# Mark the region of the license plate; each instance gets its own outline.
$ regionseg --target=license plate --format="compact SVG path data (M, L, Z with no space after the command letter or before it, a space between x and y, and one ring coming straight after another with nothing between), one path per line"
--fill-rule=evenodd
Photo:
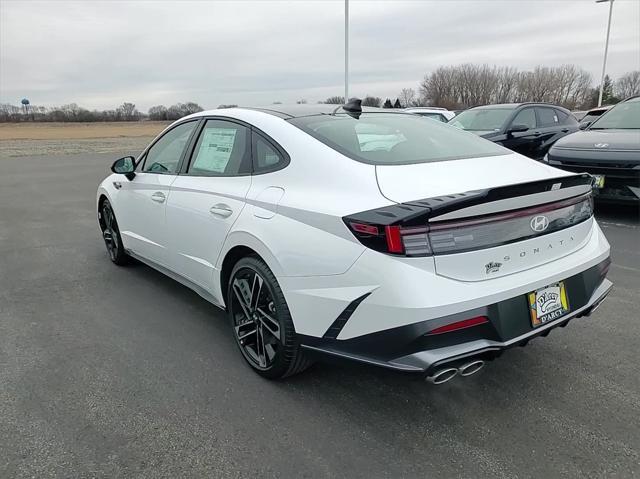
M600 189L604 187L605 181L605 176L603 175L593 175L593 180L594 178L593 185L594 187Z
M570 310L564 282L560 281L535 291L528 294L532 327L536 328L565 315Z

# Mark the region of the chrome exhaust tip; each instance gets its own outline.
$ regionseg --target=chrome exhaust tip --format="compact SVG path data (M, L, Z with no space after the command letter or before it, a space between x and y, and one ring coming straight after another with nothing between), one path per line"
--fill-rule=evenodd
M458 369L459 374L464 377L470 376L476 373L481 370L484 366L484 361L480 360L476 360L465 364L461 365Z
M454 368L444 368L446 369L441 369L426 377L426 381L427 381L435 385L439 385L447 382L454 378L458 373L458 369Z

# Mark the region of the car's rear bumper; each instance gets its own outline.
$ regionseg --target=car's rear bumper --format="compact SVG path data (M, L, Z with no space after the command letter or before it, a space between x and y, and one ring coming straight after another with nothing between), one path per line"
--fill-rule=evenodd
M587 173L604 176L604 186L601 188L594 188L594 197L599 200L605 201L626 202L640 202L640 165L625 164L621 165L611 162L580 161L579 159L554 156L550 153L548 157L548 164L555 167L568 171L576 173Z
M346 340L331 339L300 335L299 339L303 348L311 353L320 354L366 363L400 371L427 374L447 364L454 364L471 358L492 359L511 347L525 345L536 336L546 336L551 329L564 326L573 319L590 315L603 301L612 288L612 283L605 278L610 262L608 258L603 262L564 280L567 288L571 311L564 316L534 329L530 322L529 305L526 296L522 295L472 310L438 319L437 324L445 324L478 316L485 316L489 319L488 323L453 332L435 335L428 334L434 327L434 321L430 320L374 333Z

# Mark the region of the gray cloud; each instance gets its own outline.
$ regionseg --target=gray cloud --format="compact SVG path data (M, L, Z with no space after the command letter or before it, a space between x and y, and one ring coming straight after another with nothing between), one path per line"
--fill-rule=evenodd
M124 101L133 101L143 110L154 104L193 100L212 108L221 103L266 104L276 101L291 102L303 97L313 102L343 92L343 1L308 1L29 1L1 0L0 9L0 101L16 103L25 95L35 104L50 105L75 102L90 108L111 108ZM395 96L402 87L416 87L424 74L440 65L466 62L512 65L525 70L536 65L578 64L599 78L608 6L588 0L364 1L351 0L351 92L357 95ZM615 1L608 71L613 77L640 67L640 2L633 0Z

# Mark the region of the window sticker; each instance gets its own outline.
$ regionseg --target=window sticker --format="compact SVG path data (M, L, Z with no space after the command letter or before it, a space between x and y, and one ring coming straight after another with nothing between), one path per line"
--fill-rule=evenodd
M203 170L219 173L224 173L230 158L234 144L237 131L235 128L206 128L203 132L203 137L193 167L194 169Z

